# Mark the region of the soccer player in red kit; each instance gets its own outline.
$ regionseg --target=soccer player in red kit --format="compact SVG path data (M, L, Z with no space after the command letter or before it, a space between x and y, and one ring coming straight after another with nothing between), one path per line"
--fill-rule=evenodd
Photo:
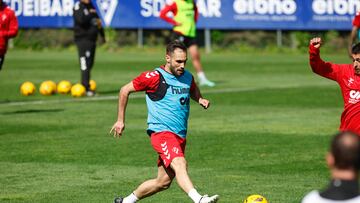
M18 32L18 22L14 12L10 7L3 2L3 0L0 0L0 69L1 71L7 49L8 39L16 36Z
M344 110L341 116L341 120L340 131L351 131L355 133L360 134L360 43L353 46L351 53L353 60L353 64L335 64L328 62L324 62L320 57L320 49L322 42L321 38L317 37L310 40L309 49L310 60L310 64L312 69L315 73L332 80L336 81L339 85L341 89L342 94L344 103Z
M185 152L187 128L190 106L190 99L192 99L206 109L209 107L210 103L207 99L203 98L199 90L194 81L192 74L185 69L187 58L187 49L185 45L179 41L175 40L167 45L165 58L166 64L157 68L152 71L145 72L121 88L119 95L118 106L118 118L110 132L114 132L114 136L122 136L125 126L125 112L128 100L129 94L133 92L146 91L146 101L148 112L148 127L147 132L150 137L151 145L158 155L158 168L157 177L143 182L130 194L126 198L120 197L115 198L114 203L133 203L169 188L174 178L176 178L178 184L183 191L187 193L194 203L216 203L220 197L217 195L210 196L206 195L200 195L195 188L188 174L187 167L187 162L185 158Z

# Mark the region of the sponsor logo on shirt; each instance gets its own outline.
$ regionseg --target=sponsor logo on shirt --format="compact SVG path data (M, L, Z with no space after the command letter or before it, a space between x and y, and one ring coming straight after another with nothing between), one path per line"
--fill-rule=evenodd
M360 100L360 91L352 90L351 90L349 94L350 98L349 99L349 103L355 104L359 102Z
M190 88L178 88L173 86L169 86L171 87L172 94L188 94L190 92Z

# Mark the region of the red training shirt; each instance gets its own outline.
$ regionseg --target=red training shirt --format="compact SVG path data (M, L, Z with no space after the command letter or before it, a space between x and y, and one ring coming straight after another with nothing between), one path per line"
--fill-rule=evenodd
M358 27L360 27L360 11L358 11L355 16L352 22L352 25Z
M351 131L360 135L360 76L355 74L354 68L352 64L335 64L328 62L324 62L320 57L320 50L315 48L312 44L309 47L310 60L310 64L313 71L317 74L332 80L336 81L340 86L343 98L344 106L344 110L341 116L341 121L340 130L343 131L347 130Z
M4 2L3 4L0 8L0 55L4 55L6 53L7 47L8 39L16 36L18 31L18 22L16 17L14 11L9 8Z

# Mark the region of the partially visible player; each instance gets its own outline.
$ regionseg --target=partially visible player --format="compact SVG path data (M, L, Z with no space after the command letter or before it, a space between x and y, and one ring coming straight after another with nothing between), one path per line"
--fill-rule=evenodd
M335 64L328 62L324 62L320 57L320 49L322 42L321 38L316 37L310 40L309 49L310 60L310 64L312 69L315 73L332 80L336 81L340 86L343 98L344 106L344 110L341 116L341 120L340 131L352 131L360 135L360 42L352 47L352 52L353 64Z
M360 36L359 30L360 26L360 11L358 11L355 16L352 22L352 28L349 39L348 48L348 52L351 59L352 55L352 46L357 42L359 42Z
M148 127L147 131L154 149L159 154L158 163L158 172L156 178L143 182L136 190L125 198L119 197L114 200L115 203L133 203L139 200L155 194L169 188L174 178L176 178L178 184L183 191L192 199L194 203L204 203L217 202L218 195L210 196L204 195L200 195L195 188L188 174L185 153L187 126L191 98L198 103L206 110L210 105L209 101L203 98L195 82L191 73L184 69L187 59L187 50L184 44L179 41L173 41L168 44L166 51L166 64L151 71L145 72L121 88L119 95L118 112L118 118L110 132L114 132L114 136L122 136L125 126L125 112L129 94L138 91L146 91L146 101L148 109Z
M7 51L8 44L8 40L16 36L18 32L18 22L14 12L10 7L3 2L3 0L0 0L0 71L1 69L5 59L5 55Z
M179 40L185 44L188 48L191 56L193 65L196 71L199 80L199 84L211 87L215 86L215 83L207 79L204 72L200 59L200 53L198 49L196 37L196 24L199 15L196 4L193 0L174 0L170 2L172 3L166 5L160 12L160 18L173 25L173 34L172 38ZM173 18L168 16L169 13L173 14Z
M359 182L358 182L360 166L360 136L350 132L344 131L346 132L341 132L334 136L331 144L330 149L326 157L327 164L331 174L331 180L329 186L325 190L321 191L314 190L308 194L303 198L302 203L359 203L360 199Z

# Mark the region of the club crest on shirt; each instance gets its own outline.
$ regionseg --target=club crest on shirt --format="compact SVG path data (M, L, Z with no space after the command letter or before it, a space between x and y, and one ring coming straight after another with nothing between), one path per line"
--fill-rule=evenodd
M348 84L346 85L351 86L353 84L354 80L354 79L350 77L348 81Z
M118 2L118 0L96 0L96 2L98 6L98 8L106 26L108 26L111 24Z

